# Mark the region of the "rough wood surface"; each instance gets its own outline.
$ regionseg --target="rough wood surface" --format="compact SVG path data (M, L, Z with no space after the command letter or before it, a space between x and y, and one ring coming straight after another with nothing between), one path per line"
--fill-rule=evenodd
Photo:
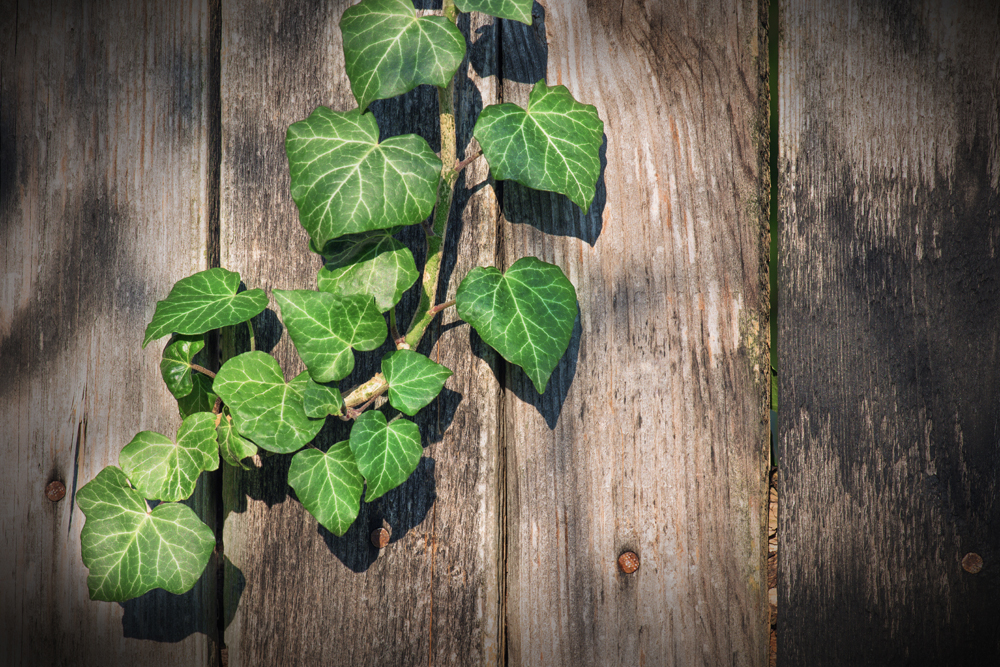
M149 429L173 434L180 422L176 407L159 376L159 343L141 351L142 334L156 303L177 279L205 267L210 214L213 131L210 11L205 2L3 2L0 6L0 330L0 430L4 460L0 491L0 654L3 665L210 665L217 659L216 587L213 566L189 594L176 597L157 590L123 605L89 601L79 537L84 521L74 494L107 464L116 464L119 451L138 430ZM195 498L196 511L213 526L215 515L211 485L201 484ZM50 480L63 481L68 491L62 501L50 502L43 491Z
M429 333L421 350L455 370L441 398L418 416L426 455L410 481L363 509L354 526L341 539L322 529L295 499L286 482L290 456L268 456L259 470L248 473L225 472L226 640L230 665L457 665L502 664L503 642L498 471L499 386L491 369L492 354L470 342L468 326L453 326L453 308ZM223 67L222 266L240 271L248 287L313 289L320 259L310 253L290 195L284 141L287 125L307 116L319 103L344 112L356 106L344 72L339 19L348 2L319 3L308 0L276 4L249 0L227 3L223 13ZM448 245L460 244L460 264L444 267L445 285L440 301L453 297L458 281L475 264L494 264L498 208L491 189L482 185L488 171L481 161L465 171L448 234ZM460 24L472 38L471 65L462 65L458 79L459 107L467 118L495 100L495 79L482 79L496 62L493 24L478 16ZM438 137L426 133L437 121L437 92L424 86L398 100L373 104L384 137L418 131L438 150ZM304 369L272 312L257 320L257 346L274 352L288 378ZM356 371L344 386L369 379L387 347L359 357ZM391 544L380 552L371 546L369 533L383 524L392 530ZM322 436L330 443L348 438L349 427L334 419ZM403 327L416 305L413 292L404 298L400 322ZM459 125L459 156L472 135L469 121Z
M535 27L503 24L502 99L523 104L537 79L567 86L576 98L595 105L606 124L606 163L595 204L585 216L563 196L535 193L503 182L503 260L507 265L526 254L560 265L577 288L581 323L544 396L539 397L521 370L507 367L504 411L508 499L508 632L511 665L764 665L769 619L765 591L768 389L766 8L754 2L708 2L697 8L671 2L549 0L535 7ZM624 550L639 554L639 571L625 576L615 565Z
M982 665L1000 663L1000 578L996 575L1000 553L1000 176L1000 10L995 2L875 3L817 0L781 3L780 83L781 257L780 371L782 492L778 665ZM986 563L978 575L963 571L961 560L972 551Z

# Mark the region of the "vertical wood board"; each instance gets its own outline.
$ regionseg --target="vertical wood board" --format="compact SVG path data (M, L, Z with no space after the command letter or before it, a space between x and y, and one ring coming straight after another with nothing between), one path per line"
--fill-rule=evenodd
M0 430L6 462L0 486L0 562L0 655L5 665L215 665L217 628L214 560L191 592L179 597L156 591L123 604L89 601L79 540L84 518L74 494L106 465L117 464L118 453L140 429L173 434L181 423L175 404L159 377L160 343L140 349L143 332L156 304L179 278L207 267L213 160L211 18L208 3L109 2L4 2L0 8L0 239ZM202 483L193 503L202 520L215 525L212 485ZM67 496L55 503L46 499L45 488L52 479L64 482Z
M765 592L768 353L767 106L766 9L755 2L705 3L696 8L673 3L549 0L535 7L535 26L504 23L502 45L503 101L525 104L530 86L540 79L567 86L577 100L595 105L606 126L596 201L586 215L565 198L503 182L503 260L507 266L527 254L561 266L578 291L580 324L543 397L538 395L520 368L507 367L504 411L508 490L508 609L510 665L764 665L768 619ZM639 555L639 571L626 576L615 561L626 550Z
M778 664L845 665L997 664L1000 659L1000 578L996 575L1000 548L1000 153L1000 10L994 2L868 3L864 2L782 2L780 56L781 279L780 360L782 501L780 525ZM980 573L965 572L961 560L973 552L986 564Z
M444 313L419 350L455 371L441 397L418 416L426 454L410 480L374 503L362 505L360 517L342 538L327 532L298 503L286 482L290 456L264 456L260 469L246 473L225 471L226 641L230 665L331 664L335 665L500 664L503 646L498 469L498 385L490 368L494 356L482 346L470 350L468 327L455 325L453 311ZM342 112L356 107L344 69L339 20L347 1L327 4L304 1L275 4L249 1L223 3L223 145L221 226L222 266L240 271L248 287L314 290L321 259L310 252L290 193L284 142L287 125L306 117L320 103ZM459 280L473 265L494 263L498 209L490 189L482 186L487 170L479 163L464 172L448 234L448 246L459 245L459 264L444 266L440 301L453 297ZM467 119L459 123L460 155L472 136L468 115L495 100L495 83L482 77L496 62L493 24L477 16L463 18L462 28L473 40L470 61L461 66L457 80L458 109ZM438 151L436 91L426 86L400 98L372 104L384 137L407 133L420 133ZM304 369L272 305L255 323L258 348L274 352L288 379ZM388 347L358 356L355 371L342 385L347 389L375 373ZM319 438L319 446L348 438L349 426L333 418ZM370 531L384 525L392 530L391 543L380 552L370 544ZM404 327L416 305L414 291L400 305L400 324ZM421 238L414 229L403 233L410 242Z

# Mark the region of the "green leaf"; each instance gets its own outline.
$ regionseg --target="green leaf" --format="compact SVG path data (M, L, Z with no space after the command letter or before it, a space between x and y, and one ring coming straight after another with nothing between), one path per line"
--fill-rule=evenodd
M386 340L387 330L384 318L371 297L364 295L340 297L324 292L305 290L286 291L274 289L273 293L280 307L283 321L298 352L314 381L322 383L343 379L352 371L355 363L352 348L363 351L377 349Z
M603 124L595 107L576 102L564 86L547 87L543 79L533 87L526 110L510 103L488 106L481 112L474 129L474 136L479 142L495 179L515 181L531 188L565 194L585 212L589 209L595 195L600 169L599 150L603 140Z
M360 108L365 109L372 100L390 98L407 92L422 84L447 86L465 56L465 38L454 24L442 16L418 17L411 0L365 0L344 12L340 23L343 39L346 71Z
M185 396L177 399L179 412L182 419L200 412L213 412L217 396L212 392L213 380L207 376L199 373L193 376L193 390Z
M191 365L194 361L195 356L204 348L205 344L203 336L184 336L174 335L163 351L160 363L161 376L172 395L178 399L190 394L194 387Z
M176 444L166 436L150 431L139 432L120 452L119 465L144 498L166 501L178 501L190 497L194 491L197 480L202 471L217 470L219 462L219 448L216 438L215 422L216 414L199 412L184 419L177 433Z
M508 361L524 368L539 393L543 393L553 370L568 347L577 314L575 289L559 268L533 257L524 257L513 264L503 276L498 269L478 267L469 272L458 288L456 302L459 316L473 326L486 343L493 347Z
M315 383L310 379L303 393L304 408L307 416L314 418L324 418L329 415L338 416L342 413L343 399L339 389L328 385Z
M286 139L291 181L291 195L299 210L301 224L308 232L315 246L322 248L329 240L343 235L418 223L429 216L434 206L442 163L423 138L412 134L393 137L380 143L377 123L373 115L357 109L345 113L335 112L321 105L307 119L291 124Z
M81 537L83 562L89 569L88 584L91 600L122 601L137 597L155 588L162 588L174 594L181 594L192 588L204 569L216 543L214 534L188 506L174 503L162 503L149 513L144 499L130 487L125 473L116 467L110 466L103 469L94 479L79 490L76 499L86 518Z
M211 330L240 323L255 316L264 310L267 305L267 296L262 289L254 289L237 294L240 281L240 274L220 268L213 268L179 280L165 299L158 302L151 322L147 327L142 347L154 340L171 333L190 335L202 334Z
M261 448L278 453L290 453L299 449L315 437L324 424L324 419L309 419L305 413L300 389L285 381L278 363L266 353L255 351L239 355L224 363L215 380L214 389L231 410L234 423L239 433L251 439Z
M318 273L318 286L320 290L343 296L362 294L373 297L380 311L384 312L396 305L406 290L411 287L419 276L412 254L406 246L392 237L388 229L349 235L329 241L323 249L325 263Z
M404 482L418 465L422 452L419 430L415 423L399 419L387 425L385 416L379 411L369 411L360 415L352 428L349 442L359 469L367 481L366 502L371 502Z
M398 350L389 353L382 358L381 366L383 375L389 386L388 393L391 406L411 416L431 402L440 392L452 371L444 366L434 362L423 355L411 350Z
M325 527L337 536L344 535L359 513L361 495L364 483L348 441L343 441L332 445L326 453L313 449L306 449L294 455L288 473L288 483L294 490L303 506Z
M533 0L455 0L455 7L462 12L478 11L495 17L515 20L530 25L532 21L531 9L533 4Z
M217 428L217 435L220 453L223 461L232 466L241 468L245 470L250 470L252 466L243 463L243 459L254 456L258 450L254 444L240 436L236 430L229 415L225 415L221 420Z

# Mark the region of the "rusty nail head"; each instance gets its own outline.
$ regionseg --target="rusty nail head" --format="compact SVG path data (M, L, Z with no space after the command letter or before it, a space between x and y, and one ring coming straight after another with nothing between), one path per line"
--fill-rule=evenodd
M372 532L370 538L373 545L377 548L381 549L388 545L390 537L389 531L384 528L378 528Z
M66 490L64 485L61 481L53 480L45 487L45 494L48 499L53 502L57 502L65 497Z
M962 562L962 566L964 570L970 573L975 574L981 571L983 566L983 558L974 552L970 552L963 557Z
M626 574L630 574L636 571L639 567L639 557L633 552L630 551L622 553L618 559L618 564L621 570Z

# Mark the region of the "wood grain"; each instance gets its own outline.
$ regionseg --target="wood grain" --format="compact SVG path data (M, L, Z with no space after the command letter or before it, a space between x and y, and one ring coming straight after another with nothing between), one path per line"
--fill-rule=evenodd
M577 288L581 323L544 396L538 396L521 370L507 368L504 410L508 489L508 615L511 665L764 665L768 635L765 557L768 374L766 9L754 2L701 4L550 0L536 5L534 27L503 23L503 100L525 104L529 87L541 78L567 86L577 99L595 105L606 126L605 165L594 207L585 215L562 196L537 193L503 182L503 259L507 265L526 254L560 265ZM624 550L639 554L639 571L625 576L615 565Z
M139 429L173 434L180 423L176 407L159 376L160 343L141 350L142 333L156 305L177 279L206 267L213 164L212 80L210 10L206 2L4 2L0 10L2 104L0 123L0 430L5 458L0 489L0 562L0 654L5 665L217 665L216 587L213 564L189 594L175 597L158 590L122 605L89 600L79 545L84 518L75 501L75 493L107 464L116 464L119 451ZM201 484L194 499L197 513L215 525L212 484ZM43 492L52 479L64 481L68 494L53 504Z
M840 1L782 2L780 57L781 282L780 359L782 502L780 524L778 664L843 665L956 665L1000 663L1000 581L995 570L1000 553L1000 245L998 100L1000 96L1000 10L994 2L867 3ZM978 575L962 571L961 560L969 551L981 555L986 566Z
M226 638L230 665L435 665L502 664L503 638L500 543L499 386L490 367L495 358L480 344L470 346L469 327L455 324L453 311L446 311L420 350L456 371L441 398L418 416L426 454L414 475L403 486L363 509L353 527L341 539L322 529L291 495L286 482L290 456L271 456L253 473L225 472ZM290 196L284 140L287 125L307 116L320 103L342 112L356 107L344 70L338 19L348 3L289 2L278 4L248 0L225 4L223 15L223 143L221 235L223 266L240 271L248 287L313 288L321 260L307 251L307 239ZM447 245L459 248L459 264L445 265L440 301L453 297L459 280L475 264L494 264L498 208L491 189L483 185L488 170L480 161L465 171L449 229ZM470 118L496 99L495 80L485 80L484 68L496 67L493 24L478 15L460 25L473 40L469 65L463 64L458 80L460 157L471 136ZM437 151L437 99L435 90L423 87L401 98L372 104L384 136L414 132L423 134ZM258 347L273 351L289 378L304 369L273 312L256 321ZM361 356L345 387L370 378L387 347ZM390 546L379 552L369 543L369 532L384 525L392 530ZM348 427L337 421L320 436L329 443L348 438ZM405 325L417 304L412 291L401 302L401 325Z

